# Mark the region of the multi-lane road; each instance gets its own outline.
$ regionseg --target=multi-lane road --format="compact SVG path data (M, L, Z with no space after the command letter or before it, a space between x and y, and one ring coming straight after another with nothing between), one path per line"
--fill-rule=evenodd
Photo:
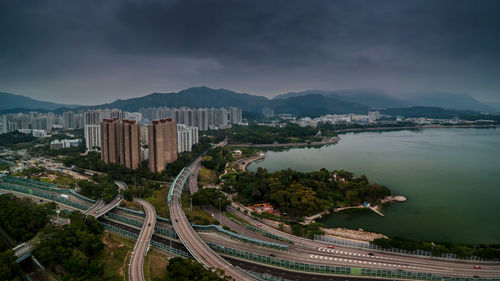
M211 268L224 270L225 274L237 280L253 280L255 279L242 271L236 268L217 254L205 244L191 226L182 209L180 198L183 186L178 183L171 188L175 188L173 195L169 203L171 220L177 234L182 242L194 258L205 266ZM188 181L190 190L195 185L197 185L197 173L193 173ZM196 171L199 159L198 159L191 164L190 169Z
M99 212L99 211L105 204L101 197L99 198L94 205L91 206L88 210L83 213L86 215L90 215L96 217L96 216Z
M143 226L140 232L136 243L134 247L128 270L129 274L129 281L144 281L144 273L143 269L144 265L144 258L149 248L150 244L151 238L153 234L156 222L156 212L154 207L146 201L138 198L134 198L134 201L138 202L144 209L146 215Z
M336 246L333 248L328 248L328 244L300 237L283 232L253 219L242 213L232 206L228 206L228 210L243 219L249 224L275 235L291 240L295 243L289 246L290 250L286 253L269 249L269 253L273 253L278 257L282 257L283 259L292 260L314 264L342 266L392 270L401 270L415 272L423 272L432 273L445 276L451 276L470 277L477 276L493 278L500 276L500 263L485 263L465 261L449 259L440 259L428 257L376 251L368 249L355 248L342 246ZM259 234L240 226L235 229L240 234L256 237L255 236ZM258 248L252 245L245 245L244 247L238 246L243 250L251 252L259 251ZM236 241L231 243L232 247L238 248ZM473 267L476 265L481 265L482 269L477 269ZM223 225L227 220L222 221ZM212 209L215 214L216 210ZM235 227L234 223L231 227Z
M93 216L96 218L98 218L118 206L124 198L123 194L118 194L114 199L107 204L106 205L102 199L103 198L99 198L95 204L91 206L88 210L84 212L84 214ZM127 190L128 186L124 182L120 181L114 181L117 186L119 191Z

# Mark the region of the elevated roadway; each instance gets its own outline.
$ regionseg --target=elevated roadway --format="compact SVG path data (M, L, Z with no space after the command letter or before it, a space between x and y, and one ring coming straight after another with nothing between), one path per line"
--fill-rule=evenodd
M25 243L23 243L13 248L12 250L14 250L16 258L16 262L19 263L27 258L31 256L32 251L33 251L35 246L35 242L33 241L29 241Z
M134 201L138 202L144 209L146 215L144 223L142 228L140 232L136 243L134 247L132 255L129 266L129 281L144 281L144 274L143 270L144 264L144 258L149 248L150 243L154 230L156 222L156 212L154 207L146 201L138 198L134 198Z
M100 198L99 199L96 203L87 210L84 214L94 216L92 217L98 218L105 214L116 207L120 205L121 202L124 198L123 194L118 194L114 199L107 204L105 204L103 200ZM114 181L117 186L119 191L123 191L127 189L129 187L122 181Z
M214 269L219 269L223 270L225 274L237 280L254 280L254 278L238 269L222 258L204 243L191 226L182 209L181 202L181 195L184 185L188 179L189 174L190 176L189 182L190 190L192 185L197 185L197 173L191 174L191 168L194 169L197 164L195 160L188 169L183 169L172 185L169 194L168 202L170 211L170 215L172 222L174 228L181 241L185 246L189 252L195 259L206 267Z
M124 197L122 194L118 194L112 201L98 209L97 211L98 212L93 214L94 217L98 218L105 214L116 207L119 206Z
M96 217L98 212L105 204L101 197L99 198L94 205L91 206L88 210L83 213L86 215L90 215Z

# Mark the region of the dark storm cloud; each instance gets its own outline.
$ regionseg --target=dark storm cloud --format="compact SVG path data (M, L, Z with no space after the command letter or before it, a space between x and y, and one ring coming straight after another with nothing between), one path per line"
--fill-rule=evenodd
M484 99L499 100L500 84L500 1L209 1L71 1L37 0L31 1L6 1L0 4L0 91L11 91L36 97L69 102L97 103L123 97L137 96L153 91L170 91L198 85L205 85L269 95L283 91L316 88L330 89L368 87L385 89L397 95L406 92L425 90L443 90L469 92Z

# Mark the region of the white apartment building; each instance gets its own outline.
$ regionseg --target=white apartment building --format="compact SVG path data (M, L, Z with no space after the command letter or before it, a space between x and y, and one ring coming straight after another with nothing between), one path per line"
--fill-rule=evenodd
M7 133L9 131L8 128L8 120L6 115L0 115L0 134Z
M68 139L58 140L56 139L50 143L50 148L54 150L62 149L65 148L76 147L81 143L81 139L71 139L73 140Z
M84 134L87 151L92 150L97 147L98 148L102 147L101 146L101 134L100 125L85 125L84 130Z
M196 127L189 127L183 124L177 124L177 135L178 153L186 152L187 151L191 151L194 144L198 143L198 133L199 129Z
M242 110L239 108L234 107L230 107L229 111L229 115L230 123L233 124L238 124L242 123Z

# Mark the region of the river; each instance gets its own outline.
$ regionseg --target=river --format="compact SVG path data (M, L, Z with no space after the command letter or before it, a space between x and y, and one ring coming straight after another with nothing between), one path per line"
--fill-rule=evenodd
M407 130L378 132L347 133L340 135L341 139L338 144L317 148L295 148L285 151L268 151L265 159L251 164L248 169L253 170L262 167L272 171L289 168L302 171L310 171L325 168L330 169L344 169L353 172L357 175L364 174L373 182L388 186L393 193L406 196L409 200L404 203L394 203L381 209L385 217L370 213L333 215L320 221L330 227L342 227L380 232L389 236L434 241L444 241L470 243L500 243L500 129L450 128L437 129Z

